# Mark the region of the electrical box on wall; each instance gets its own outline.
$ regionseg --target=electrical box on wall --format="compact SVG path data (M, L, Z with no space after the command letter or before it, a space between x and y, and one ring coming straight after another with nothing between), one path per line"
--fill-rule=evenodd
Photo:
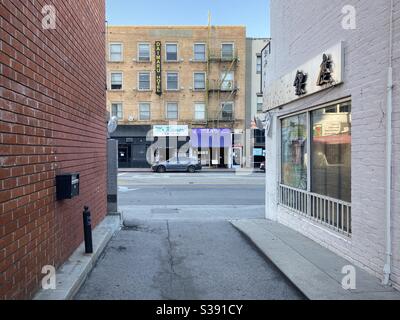
M80 175L76 173L72 173L74 174L67 174L57 175L56 178L56 190L57 200L71 199L74 197L79 195L79 177Z

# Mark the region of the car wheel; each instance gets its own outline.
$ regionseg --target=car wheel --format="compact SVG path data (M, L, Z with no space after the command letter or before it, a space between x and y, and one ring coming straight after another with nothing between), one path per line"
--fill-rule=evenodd
M188 168L188 172L191 173L195 173L196 170L194 166L189 166Z
M165 173L166 172L166 168L164 166L160 166L157 168L157 172L160 173Z

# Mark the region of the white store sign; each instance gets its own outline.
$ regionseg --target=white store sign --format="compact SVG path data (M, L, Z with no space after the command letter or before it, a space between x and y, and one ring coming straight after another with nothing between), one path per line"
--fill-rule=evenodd
M153 136L156 137L185 137L189 136L189 130L187 125L154 125L153 128Z
M342 41L336 45L326 50L315 57L279 79L270 82L266 81L264 90L265 90L264 102L267 109L270 109L281 106L304 97L326 89L343 82L344 62L344 47ZM332 64L332 74L331 72L332 81L330 84L318 85L318 81L320 74L324 54L330 57ZM296 95L296 89L294 84L298 70L307 76L304 95Z

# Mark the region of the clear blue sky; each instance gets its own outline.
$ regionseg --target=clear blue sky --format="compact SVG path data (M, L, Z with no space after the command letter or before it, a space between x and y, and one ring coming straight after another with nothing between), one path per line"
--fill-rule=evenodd
M161 0L107 0L107 19L110 25L207 25L208 21L208 11L211 11L213 25L245 25L247 28L247 37L269 37L270 33L269 26L269 0Z

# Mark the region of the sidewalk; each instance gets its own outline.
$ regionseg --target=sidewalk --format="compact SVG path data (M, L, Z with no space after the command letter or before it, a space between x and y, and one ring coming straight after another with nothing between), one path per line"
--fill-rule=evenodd
M281 271L305 296L311 300L400 300L400 293L392 288L382 286L379 280L356 266L356 290L347 291L343 289L341 283L344 276L341 272L343 267L351 263L306 237L295 231L278 223L263 219L257 220L231 220L232 225L247 237L271 261L278 267Z
M237 169L232 169L216 168L218 169L210 168L205 168L203 167L201 171L197 171L200 172L213 173L232 173L236 172ZM119 167L118 172L121 173L127 172L125 173L134 172L152 172L151 168L120 168ZM255 169L254 168L253 173L259 173L257 172L263 173L262 171L258 169Z

